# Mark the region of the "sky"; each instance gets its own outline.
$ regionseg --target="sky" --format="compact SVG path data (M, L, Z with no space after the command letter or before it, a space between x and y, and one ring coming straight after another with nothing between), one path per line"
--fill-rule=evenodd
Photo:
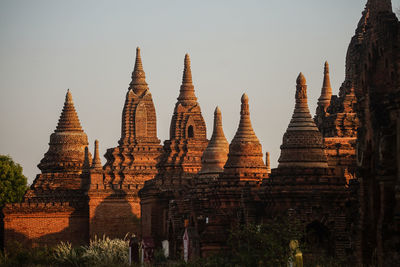
M71 90L76 108L82 125L89 138L89 149L93 152L94 140L99 139L101 155L109 148L115 147L120 137L122 109L134 65L136 46L140 47L147 82L156 108L158 136L163 141L169 138L169 126L181 82L185 52L190 54L195 91L207 126L207 136L211 138L214 108L218 105L222 112L224 131L229 142L238 128L241 96L245 91L249 97L252 124L265 152L269 151L271 155L271 166L276 168L283 136L294 109L295 81L299 72L303 72L307 80L310 111L314 115L322 84L324 60L329 61L332 87L335 95L344 79L345 55L349 43L367 0L289 0L207 1L171 0L167 1L89 0L38 0L34 1L10 0L0 0L0 154L8 154L23 167L23 171L30 184L40 171L37 166L48 148L49 137L56 127L63 105L67 88ZM392 0L393 6L396 11L400 6L400 0Z

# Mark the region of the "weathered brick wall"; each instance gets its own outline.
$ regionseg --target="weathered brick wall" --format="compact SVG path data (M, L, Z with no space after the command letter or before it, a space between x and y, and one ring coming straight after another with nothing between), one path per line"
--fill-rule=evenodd
M5 218L4 226L5 246L6 248L16 241L27 247L34 246L45 245L50 246L55 245L63 241L68 241L75 245L84 244L88 243L88 218L85 213L76 213L72 211L66 211L62 210L56 211L49 211L27 212L22 211L13 213L9 215Z
M138 197L121 195L103 194L105 195L96 195L90 197L89 206L89 218L90 216L89 234L90 238L94 238L95 234L99 237L105 235L112 238L124 238L128 233L139 235L140 233L140 206Z

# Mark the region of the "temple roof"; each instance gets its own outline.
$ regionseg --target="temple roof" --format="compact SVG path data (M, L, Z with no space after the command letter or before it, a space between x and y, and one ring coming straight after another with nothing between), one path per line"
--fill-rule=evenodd
M266 166L263 161L262 147L256 135L255 134L251 124L249 108L249 99L247 95L243 93L241 100L240 122L236 133L229 146L229 150L228 159L224 167L224 177L248 180L258 180L265 177L267 173Z
M296 101L295 108L291 120L283 137L283 142L281 146L281 155L280 155L278 168L285 167L321 167L326 168L328 166L323 144L323 138L310 114L307 101L307 89L306 80L303 74L301 72L297 78L296 93L295 97Z
M223 172L223 168L227 160L227 156L229 151L229 144L224 134L222 124L222 118L220 109L217 106L214 113L214 126L212 136L210 141L207 147L203 153L202 160L202 168L200 171L201 174L210 173L216 173Z
M183 75L182 80L182 84L180 88L180 93L178 98L178 102L184 105L191 104L195 104L197 100L197 97L195 96L194 87L192 80L191 67L189 54L185 54L184 65Z
M232 143L239 142L259 142L259 141L253 130L250 118L249 105L249 100L248 95L244 93L241 98L241 103L240 122L236 133L232 141Z
M79 119L75 109L73 101L72 96L69 89L68 88L62 112L56 129L55 132L72 131L76 131L81 132L83 131L81 127Z

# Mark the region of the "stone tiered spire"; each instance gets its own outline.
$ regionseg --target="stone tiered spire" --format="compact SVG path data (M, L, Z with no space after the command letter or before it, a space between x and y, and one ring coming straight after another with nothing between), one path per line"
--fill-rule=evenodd
M72 98L71 92L68 90L66 95L63 109L56 129L50 137L49 150L48 150L38 166L43 173L52 172L66 172L70 171L77 172L81 172L84 166L85 156L85 149L88 145L88 141L87 136L82 129Z
M139 47L136 48L136 57L135 66L132 75L132 79L126 97L122 115L121 138L118 144L128 146L137 143L139 138L142 139L152 139L151 142L159 142L156 131L156 117L154 104L145 79L145 73L143 69L142 61Z
M170 139L164 142L164 151L166 151L162 158L159 166L160 168L159 177L167 177L173 179L177 178L179 179L183 177L187 178L191 178L201 170L201 158L205 149L208 144L205 121L202 115L200 106L195 95L194 87L192 82L192 78L189 55L187 53L185 56L183 76L180 88L180 93L175 106L170 126Z
M223 172L223 168L227 160L227 156L229 151L229 144L224 134L222 124L222 118L220 109L217 106L214 113L214 126L212 136L210 141L206 149L203 153L202 160L202 168L200 171L201 174L214 173L219 173Z
M140 53L140 49L141 48L137 47L136 52L136 59L134 69L132 73L132 80L129 86L129 90L132 90L136 95L140 95L147 90L149 90L148 84L146 83L145 76L145 72L144 72Z
M329 70L329 65L327 61L325 63L324 70L324 74L323 85L321 91L321 95L318 100L318 107L325 112L327 112L326 111L330 104L332 94L332 90L330 81Z
M145 73L143 69L142 61L139 47L137 47L135 65L132 74L132 79L126 97L122 114L121 137L118 143L118 147L107 149L105 156L107 161L104 166L105 177L105 181L116 184L124 184L124 186L128 186L136 187L136 184L143 185L144 181L153 178L157 172L156 166L162 149L160 142L157 136L156 115L155 108L150 91L145 79Z
M322 136L311 117L307 101L307 89L306 80L302 73L300 73L297 79L296 92L296 103L293 115L286 132L283 137L283 142L281 146L281 155L280 155L278 168L287 167L315 167L326 168L328 167L327 160L324 149Z
M83 131L81 127L79 119L75 109L71 93L70 92L68 88L64 105L56 130L54 131L58 132L69 131L76 131L81 132Z
M263 159L262 147L258 139L253 130L250 119L249 104L249 99L247 95L243 93L241 100L240 122L236 133L230 144L229 149L228 159L225 165L224 176L227 177L243 180L257 180L264 177L267 173L266 165L264 164Z
M188 104L192 104L196 102L197 100L196 95L195 97L194 86L192 80L192 75L191 70L190 59L189 54L185 54L184 67L182 80L182 84L180 88L180 94L178 98L178 101L184 105Z
M99 154L99 141L97 140L95 140L95 146L94 155L91 167L93 169L101 169L102 167L102 166Z

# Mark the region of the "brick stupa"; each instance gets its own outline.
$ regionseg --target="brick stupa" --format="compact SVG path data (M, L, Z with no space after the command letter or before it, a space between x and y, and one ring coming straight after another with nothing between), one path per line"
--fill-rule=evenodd
M258 139L253 130L250 118L249 103L249 99L247 95L243 93L241 100L240 122L236 133L229 146L229 150L228 159L224 167L224 174L220 177L224 179L253 180L260 180L267 176L267 168L263 161L262 147Z
M295 108L291 120L283 137L283 142L281 146L281 155L280 155L278 168L288 167L305 168L315 167L320 168L327 168L328 166L323 144L323 138L311 116L308 106L307 99L307 90L306 79L301 72L297 78L296 93L295 97L296 101Z
M15 239L27 246L47 245L56 245L61 240L67 240L75 244L83 244L88 241L87 200L86 191L89 184L89 178L87 172L90 166L91 155L88 151L88 138L81 126L72 98L71 92L67 90L64 106L57 127L50 137L49 148L38 166L42 173L38 174L30 188L25 195L22 203L8 204L3 210L6 217L4 224L6 246Z

